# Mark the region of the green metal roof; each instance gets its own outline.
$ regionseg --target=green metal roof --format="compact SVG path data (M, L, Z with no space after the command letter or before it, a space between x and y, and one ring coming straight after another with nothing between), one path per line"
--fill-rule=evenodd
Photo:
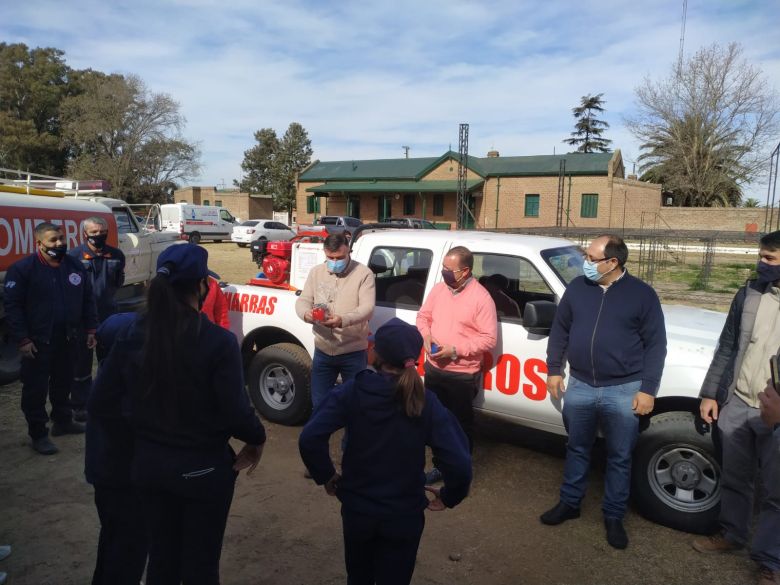
M335 181L349 181L372 180L376 181L399 180L413 180L418 181L428 173L448 159L458 160L458 153L449 151L439 157L432 157L324 162L317 162L299 176L300 182ZM563 155L550 155L507 157L468 157L468 167L470 171L484 178L491 176L558 176L561 160L566 159L566 175L607 175L609 163L614 153L571 153Z
M457 192L458 185L456 180L432 180L430 181L364 181L330 182L307 188L307 192L320 194L334 192L419 192ZM471 190L483 184L484 179L467 179L467 189Z

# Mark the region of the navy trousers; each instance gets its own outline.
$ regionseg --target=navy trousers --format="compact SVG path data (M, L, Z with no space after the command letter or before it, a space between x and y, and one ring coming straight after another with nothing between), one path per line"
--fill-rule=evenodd
M424 512L406 516L377 517L358 514L342 508L342 514L345 555L345 562L348 576L347 585L408 585L411 581L414 570L418 548L425 522Z
M51 421L65 423L72 420L72 412L68 400L73 373L74 344L63 333L53 336L50 343L36 342L37 353L34 358L23 358L21 362L21 378L22 386L21 407L27 421L29 435L34 440L47 435L49 418L46 408L47 396L51 404Z
M139 585L146 565L147 553L147 540L140 499L135 489L131 487L107 487L95 485L95 501L101 525L99 539L96 565L91 585Z

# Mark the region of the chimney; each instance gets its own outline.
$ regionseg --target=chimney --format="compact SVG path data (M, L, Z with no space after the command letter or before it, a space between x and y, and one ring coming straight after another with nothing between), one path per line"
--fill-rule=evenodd
M499 151L495 150L491 150L487 152L487 157L490 158L498 158L499 156Z

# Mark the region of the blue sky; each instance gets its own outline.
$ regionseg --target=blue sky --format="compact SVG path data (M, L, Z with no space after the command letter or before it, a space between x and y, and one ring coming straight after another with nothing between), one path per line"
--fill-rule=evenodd
M254 130L272 126L281 135L292 120L308 129L317 159L328 160L401 157L403 144L411 147L410 156L439 156L451 145L457 150L458 123L470 122L470 154L481 156L494 147L504 156L561 153L573 123L570 111L584 93L605 93L610 137L629 162L639 154L639 147L622 122L634 109L633 89L646 76L663 77L678 57L682 0L625 1L437 0L352 1L248 0L139 0L128 2L81 0L0 0L0 40L63 49L70 67L139 75L154 92L166 92L179 102L187 123L184 134L201 145L203 170L192 184L215 185L238 178L244 150L252 146ZM689 0L685 43L686 55L709 43L742 42L747 59L763 68L771 84L780 91L780 3L776 1ZM767 191L758 183L746 191L764 200Z

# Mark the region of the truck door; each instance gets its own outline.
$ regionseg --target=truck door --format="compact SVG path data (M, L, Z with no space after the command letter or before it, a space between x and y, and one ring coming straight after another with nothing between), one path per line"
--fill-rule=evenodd
M498 341L496 349L486 358L489 369L484 375L482 390L474 401L476 407L560 426L560 414L548 396L546 389L546 352L548 336L529 333L523 326L522 315L527 302L541 300L556 302L557 298L553 290L531 261L520 256L483 252L474 252L474 262L473 275L489 292L495 304L498 318Z
M151 273L151 234L141 229L129 208L123 207L113 207L113 212L117 223L119 246L126 258L125 279L126 284L132 284L148 280Z

